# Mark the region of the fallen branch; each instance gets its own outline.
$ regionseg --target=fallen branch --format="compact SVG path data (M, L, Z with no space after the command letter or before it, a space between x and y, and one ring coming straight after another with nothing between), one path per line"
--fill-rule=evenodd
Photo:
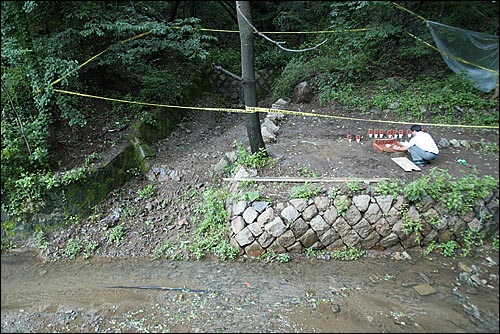
M209 292L209 290L197 289L177 288L170 287L152 286L108 286L105 288L109 288L130 289L146 289L151 290L172 291L193 292L195 293L200 292Z
M273 178L269 177L257 177L255 178L223 178L224 181L235 182L246 182L250 181L259 182L298 182L302 183L311 182L324 182L328 183L335 182L351 182L355 181L372 183L377 182L384 180L389 180L389 178L373 178L369 179L351 178L331 178L327 179L315 178L309 178L287 177L277 177Z

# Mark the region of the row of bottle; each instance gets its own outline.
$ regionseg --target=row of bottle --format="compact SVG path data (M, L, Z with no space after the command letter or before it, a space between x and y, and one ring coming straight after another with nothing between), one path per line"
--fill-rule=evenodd
M368 132L368 137L371 138L386 138L390 139L395 138L393 139L403 138L404 134L404 131L400 129L401 130L388 130L386 131L382 129L378 130L369 129ZM349 134L347 134L347 141L351 143L353 139L353 135ZM358 134L356 134L354 138L355 138L356 142L360 142L362 137ZM406 132L407 138L411 138L412 134L410 129L409 128Z
M390 139L394 138L395 139L399 138L403 138L404 134L404 130L400 129L401 130L388 130L386 131L382 129L378 130L369 129L368 132L368 137L371 138L383 138L385 137ZM406 129L406 134L408 138L411 138L412 134L410 129Z

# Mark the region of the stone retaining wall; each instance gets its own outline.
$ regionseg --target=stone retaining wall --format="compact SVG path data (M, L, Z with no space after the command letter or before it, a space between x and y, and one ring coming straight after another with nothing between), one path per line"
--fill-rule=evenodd
M307 248L318 250L325 249L331 251L353 246L358 249L401 250L429 245L433 241L440 243L452 240L463 241L462 233L467 230L484 231L488 236L498 231L499 195L497 190L484 200L477 200L473 210L461 215L451 213L429 197L418 203L410 203L401 196L395 198L391 195L376 196L368 195L338 196L333 200L326 196L319 196L309 200L293 199L272 206L270 202L260 201L251 202L241 201L227 206L230 216L231 244L241 249L243 253L253 257L257 257L267 251L279 254L290 252L301 253Z

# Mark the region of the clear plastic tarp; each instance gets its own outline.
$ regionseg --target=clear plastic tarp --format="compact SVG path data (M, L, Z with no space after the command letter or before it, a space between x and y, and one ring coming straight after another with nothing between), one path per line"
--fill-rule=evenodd
M467 73L473 83L473 86L481 91L488 92L494 89L497 84L499 68L499 37L495 35L486 34L449 26L439 23L426 20L434 41L444 60L453 72L458 73Z

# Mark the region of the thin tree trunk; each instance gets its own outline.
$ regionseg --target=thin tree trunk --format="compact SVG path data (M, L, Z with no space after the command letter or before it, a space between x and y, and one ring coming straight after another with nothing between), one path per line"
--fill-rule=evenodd
M254 67L254 38L252 29L243 18L240 13L251 23L250 5L248 1L236 1L237 10L238 25L240 33L241 51L242 81L242 85L244 96L244 101L246 106L253 107L257 107L256 89ZM246 128L252 154L264 150L265 152L265 145L262 136L260 124L259 113L251 113L246 115Z

